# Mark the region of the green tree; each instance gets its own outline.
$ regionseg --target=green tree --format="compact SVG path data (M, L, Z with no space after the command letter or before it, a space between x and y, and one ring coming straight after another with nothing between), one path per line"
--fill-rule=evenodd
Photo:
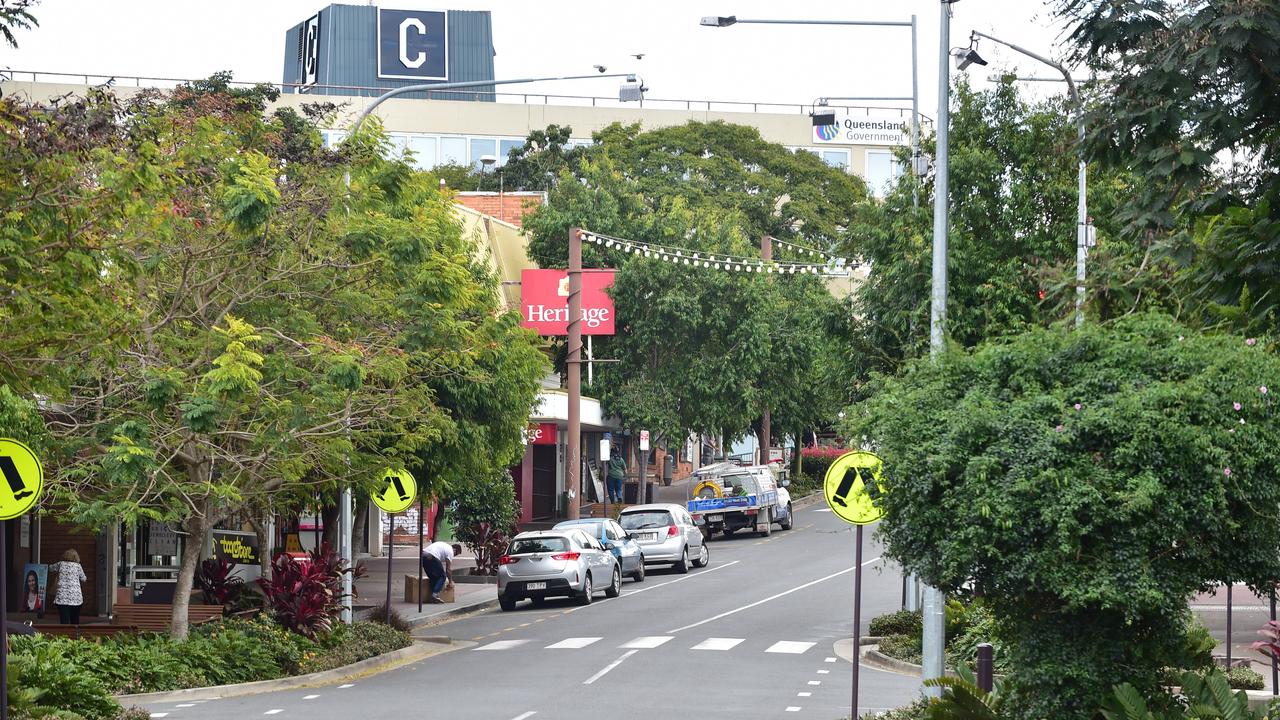
M737 437L751 430L764 409L776 406L781 414L774 424L793 432L820 421L823 410L834 406L823 393L839 394L839 386L817 382L824 365L817 358L833 359L825 330L841 311L814 275L775 276L674 264L613 247L591 245L584 249L585 266L619 268L614 291L620 334L596 346L598 355L619 359L599 371L598 390L610 411L618 413L630 427L651 429L667 440L681 441L690 431ZM760 236L767 235L828 249L840 239L856 204L866 198L861 181L811 155L763 141L755 129L721 123L694 123L642 133L637 126L613 125L596 135L597 145L568 153L546 205L527 219L531 255L543 267L565 267L568 229L575 224L601 233L699 252L759 259ZM775 259L800 260L780 247Z
M1193 594L1222 582L1244 582L1264 592L1280 575L1280 526L1274 519L1280 492L1275 470L1280 459L1280 427L1267 385L1280 375L1280 362L1274 354L1239 337L1202 335L1163 316L1142 314L1105 325L1040 329L908 365L900 378L879 377L870 399L858 405L847 431L880 454L890 471L880 502L887 512L880 530L889 555L946 593L977 593L992 610L1011 654L1006 704L1020 718L1088 719L1119 679L1157 697L1161 667L1180 665L1188 603Z
M962 347L1045 324L1074 313L1078 147L1071 113L1060 100L1034 104L1021 97L1010 76L991 90L974 91L961 81L954 87L950 131L950 226L948 238L948 337ZM870 263L869 279L856 290L856 321L850 361L869 369L892 371L906 359L923 355L928 348L932 239L932 182L913 188L914 178L905 174L882 202L861 205L848 234L847 252ZM1132 190L1125 174L1092 165L1089 169L1089 208L1098 231L1098 246L1091 250L1087 310L1094 319L1106 319L1144 307L1162 298L1160 269L1144 257L1144 248L1120 236L1114 210ZM926 153L933 153L933 138L922 143ZM913 205L913 189L919 189L919 207Z
M36 4L37 0L0 0L0 37L12 48L16 49L18 45L14 30L29 30L38 25L38 21L29 9Z

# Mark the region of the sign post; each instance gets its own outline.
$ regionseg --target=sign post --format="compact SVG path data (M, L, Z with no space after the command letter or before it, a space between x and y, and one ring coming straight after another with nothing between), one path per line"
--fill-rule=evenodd
M863 526L879 521L884 512L875 505L874 499L880 495L883 463L878 456L868 452L854 451L840 456L829 468L824 479L824 497L831 511L843 520L855 526L854 605L851 717L855 720L859 717L858 707L860 656L862 561Z
M387 469L383 479L386 484L382 492L374 495L373 500L378 507L388 513L389 527L387 550L387 575L385 611L388 621L391 611L392 564L394 545L394 515L411 507L417 494L417 485L413 475L404 470Z
M38 457L24 444L13 439L0 438L0 473L5 479L5 488L0 490L0 720L8 720L7 667L8 638L7 627L7 594L6 531L5 522L23 516L38 502L43 490L43 470Z

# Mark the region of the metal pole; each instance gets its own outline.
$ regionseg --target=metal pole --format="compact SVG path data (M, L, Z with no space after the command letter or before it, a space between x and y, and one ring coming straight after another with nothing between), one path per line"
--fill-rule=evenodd
M647 476L647 463L649 451L645 449L640 449L640 474L637 492L636 504L642 504L646 503ZM636 446L639 447L639 442Z
M0 521L0 720L8 720L7 667L8 640L7 625L7 581L6 540L8 521Z
M1272 681L1272 692L1273 696L1280 695L1280 662L1278 662L1277 657L1273 655L1271 659ZM1270 603L1270 620L1274 623L1277 619L1277 603L1275 586L1271 590Z
M588 335L586 340L587 346L586 355L587 353L587 382L588 386L593 386L593 361L594 357L593 340L593 335Z
M388 536L387 553L387 575L386 592L385 613L384 619L389 623L391 612L392 566L392 561L394 546L394 522L395 514L388 512L389 526L390 528Z
M949 82L949 63L950 2L943 0L940 4L940 35L937 126L937 167L935 175L934 206L934 236L932 252L932 284L930 326L930 355L935 359L944 352L947 291L948 181ZM944 670L944 620L945 608L943 594L934 587L926 586L924 592L923 624L922 633L923 665L922 675L925 680L941 678ZM925 687L925 694L934 697L941 697L941 687Z
M856 720L859 716L859 682L861 635L861 606L863 526L857 524L855 534L854 599L854 613L853 636L854 640L852 670L852 718Z
M423 609L423 604L422 581L423 577L421 560L424 553L424 522L425 504L422 496L420 494L419 501L419 555L418 553L419 562L417 563L418 573L416 593L418 600L418 612L421 613Z
M993 646L988 643L981 643L977 646L976 661L977 686L986 693L990 693L993 688L994 671L993 666Z
M763 411L761 421L761 433L759 439L761 443L759 464L768 466L770 461L769 450L771 443L771 415L770 410L767 406ZM761 258L766 263L770 263L772 259L772 237L764 234L761 239Z
M917 182L913 183L913 207L918 207L919 203L918 175L918 166L920 154L919 147L920 130L918 100L919 96L918 85L917 18L917 17L914 13L911 17L912 69L912 140L911 151L912 173Z
M1227 589L1226 632L1226 667L1228 671L1231 669L1232 657L1233 625L1233 583L1227 582Z
M351 624L353 620L352 575L350 571L353 567L353 551L352 542L353 526L352 489L348 486L343 488L340 498L341 505L340 512L340 531L341 557L348 571L343 573L342 585L343 589L343 607L341 615L342 623Z
M581 361L582 339L581 313L582 277L582 241L580 228L574 227L569 231L569 253L568 346L567 363L568 385L566 493L568 497L566 515L567 519L578 519L580 515L578 496L580 489L581 459L581 421L580 416L581 394Z

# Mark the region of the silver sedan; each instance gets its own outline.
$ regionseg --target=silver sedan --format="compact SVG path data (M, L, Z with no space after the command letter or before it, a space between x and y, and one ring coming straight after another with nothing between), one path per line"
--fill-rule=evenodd
M557 531L524 532L515 537L500 560L497 589L500 606L505 611L513 610L519 600L527 598L539 606L548 597L573 597L582 605L591 604L596 591L603 590L608 598L618 597L621 592L621 569L617 559L596 540L579 528Z

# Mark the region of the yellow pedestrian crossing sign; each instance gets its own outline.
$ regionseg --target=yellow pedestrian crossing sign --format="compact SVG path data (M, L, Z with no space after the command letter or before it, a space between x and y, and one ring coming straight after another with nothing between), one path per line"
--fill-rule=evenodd
M43 489L43 471L39 459L26 445L18 441L6 438L0 438L0 474L5 482L0 485L0 520L8 520L17 518L27 513L38 501Z
M383 491L372 496L374 503L383 510L392 514L405 511L414 503L417 493L416 481L412 475L405 470L388 469L383 477L384 486Z
M829 507L840 518L852 524L861 525L873 523L883 517L884 511L877 506L873 496L878 497L883 490L881 483L883 468L883 461L873 453L862 451L854 451L845 454L836 459L829 468L824 479L824 496Z

